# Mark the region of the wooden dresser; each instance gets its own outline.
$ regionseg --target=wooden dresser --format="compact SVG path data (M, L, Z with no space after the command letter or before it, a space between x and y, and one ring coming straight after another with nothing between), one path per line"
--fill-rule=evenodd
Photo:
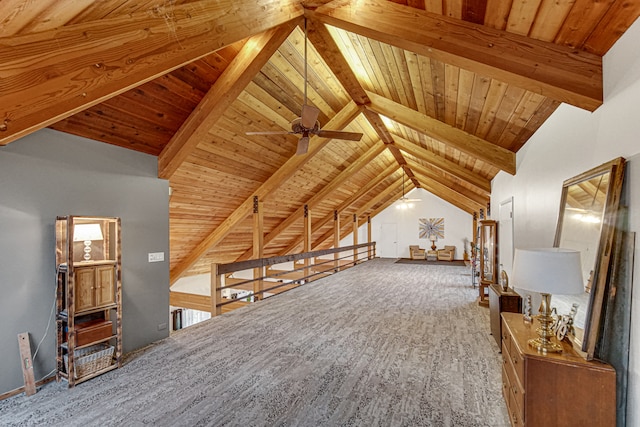
M529 427L546 426L616 426L616 372L610 365L595 361L587 361L573 349L570 343L563 342L564 353L541 354L527 344L528 339L537 337L536 329L539 325L535 320L533 324L524 323L522 315L514 313L502 313L502 321L503 395L507 405L512 426L525 426Z
M496 341L499 349L501 346L502 335L501 331L502 327L501 312L522 313L522 299L520 295L510 288L505 292L500 284L491 284L489 288L490 328L491 326L491 333Z

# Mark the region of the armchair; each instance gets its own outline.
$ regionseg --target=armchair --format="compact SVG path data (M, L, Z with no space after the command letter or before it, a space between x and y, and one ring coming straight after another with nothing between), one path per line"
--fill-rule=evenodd
M456 247L454 246L444 246L444 249L441 249L437 251L437 256L438 260L447 261L453 261L455 256L455 251Z
M425 249L420 248L418 245L410 245L409 248L410 253L410 257L412 260L415 259L425 259Z

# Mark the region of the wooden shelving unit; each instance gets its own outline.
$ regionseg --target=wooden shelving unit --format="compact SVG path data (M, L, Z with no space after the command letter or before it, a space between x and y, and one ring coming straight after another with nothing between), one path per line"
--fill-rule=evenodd
M497 222L493 220L482 220L479 227L480 241L480 248L479 252L480 268L479 295L479 305L489 307L489 298L488 289L491 284L497 283L498 269L498 251L497 228Z
M119 218L109 217L61 216L56 219L56 257L57 291L56 321L57 329L57 381L65 379L70 387L121 366L122 352L122 316L121 309L122 293L120 241L121 225ZM89 229L93 234L82 236Z

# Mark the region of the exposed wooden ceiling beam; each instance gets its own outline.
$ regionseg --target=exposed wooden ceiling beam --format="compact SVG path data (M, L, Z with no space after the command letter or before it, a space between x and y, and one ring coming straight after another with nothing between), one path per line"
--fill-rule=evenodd
M392 194L397 191L401 190L402 181L399 179L392 185L368 202L365 206L358 210L356 214L358 218L358 224L359 226L366 222L366 218L361 217L372 207L387 197L389 197L380 208L367 215L373 218L378 213L385 209L396 201L395 197L392 197ZM333 236L333 230L329 230L319 238L313 242L313 247L316 247L324 242ZM347 222L344 223L349 226L348 230L341 232L341 239L352 233L351 221ZM409 185L409 191L415 188L412 182ZM342 228L346 228L344 224Z
M305 205L312 209L320 203L331 193L340 187L346 181L381 154L386 147L382 144L375 144L360 157L341 172L329 183L316 193L304 203L293 213L287 218L279 224L264 237L264 245L266 246L283 232L296 222L302 220ZM252 249L250 248L235 261L245 260L252 256Z
M385 144L394 144L394 139L379 114L375 112L368 109L364 109L363 115L366 117L370 124Z
M364 196L399 169L395 163L389 166L373 180L370 181L338 206L335 210L340 214L350 206L355 203ZM313 222L312 220L312 233L315 233L333 219L333 213L330 213L320 220ZM294 239L279 255L285 255L293 252L302 242L302 238L301 236Z
M367 217L373 218L383 211L389 207L394 203L395 203L395 200L391 199L389 199L365 216L360 217L358 220L358 225L359 227L363 225L367 222Z
M485 205L478 203L454 191L446 185L432 179L425 179L424 176L419 176L418 179L420 182L422 188L458 208L470 214L477 212L482 208L487 207Z
M342 203L335 209L340 213L346 210L355 203L389 177L393 174L401 169L395 164L391 164L381 173L374 179L370 181Z
M602 104L603 94L602 57L566 46L542 41L468 22L407 7L384 0L343 0L330 2L316 10L315 17L325 23L449 64L517 86L572 105L592 111Z
M396 160L398 164L417 188L419 184L407 163L401 151L393 145L394 141L391 135L379 114L366 108L365 107L363 114L367 119L374 130L386 145L390 152Z
M0 87L0 145L3 145L142 84L233 43L300 17L304 12L298 0L268 0L260 2L244 2L240 9L233 0L222 0L214 2L206 1L172 6L170 15L161 8L155 8L114 18L71 25L37 33L0 39L0 73L3 77Z
M278 188L285 182L301 167L326 146L330 139L313 136L310 141L307 155L294 155L270 177L249 197L239 206L214 230L210 233L192 250L190 254L178 262L170 272L170 283L174 283L182 275L203 255L213 246L220 242L235 226L249 215L253 206L253 196L257 195L261 200ZM334 129L341 129L347 126L361 112L361 108L351 101L327 123L327 128Z
M439 188L446 189L452 192L454 197L463 200L465 199L471 202L477 203L480 206L486 206L486 204L491 199L487 196L484 196L452 182L442 177L430 169L414 162L408 162L418 176L418 180L422 182L431 181L429 182L437 183Z
M515 174L515 153L477 137L462 130L430 117L372 92L367 92L372 102L365 107L396 121L457 149L510 174Z
M484 195L489 196L491 189L491 182L487 179L463 167L458 164L438 155L427 149L405 139L393 133L394 144L403 151L421 160L426 162L448 174L456 177L478 188Z
M304 15L309 18L307 22L308 38L352 99L358 104L361 105L369 103L368 97L350 66L324 24L315 20L313 11L306 10Z
M173 174L194 149L200 141L207 140L207 134L229 106L235 100L261 69L269 60L273 54L287 38L291 32L297 25L297 21L291 21L250 38L247 42L189 116L161 152L158 158L158 177L169 180Z
M314 12L306 9L305 16L310 18L307 23L309 38L330 68L354 101L359 104L364 105L369 104L370 100L366 91L360 83L357 77L348 63L325 25L313 19ZM385 144L392 144L393 140L386 126L379 115L375 112L364 108L363 113L374 130ZM400 151L391 146L389 146L390 151L400 166L404 168L409 178L413 181L414 185L419 186L418 182L415 178L413 173L407 166L406 160Z
M384 190L367 202L361 207L357 210L356 214L358 217L367 213L372 207L388 198L396 199L394 194L403 190L403 177L397 180ZM405 194L415 188L415 187L412 181L404 185Z

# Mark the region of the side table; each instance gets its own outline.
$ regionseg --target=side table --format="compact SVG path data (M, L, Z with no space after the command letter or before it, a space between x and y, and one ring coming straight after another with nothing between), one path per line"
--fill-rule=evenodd
M522 313L522 297L511 288L506 291L505 292L500 284L491 284L489 287L489 297L490 323L491 333L496 341L499 349L501 348L502 326L501 317L500 313L505 312Z
M437 261L437 251L433 250L427 250L426 253L426 260L429 261Z

